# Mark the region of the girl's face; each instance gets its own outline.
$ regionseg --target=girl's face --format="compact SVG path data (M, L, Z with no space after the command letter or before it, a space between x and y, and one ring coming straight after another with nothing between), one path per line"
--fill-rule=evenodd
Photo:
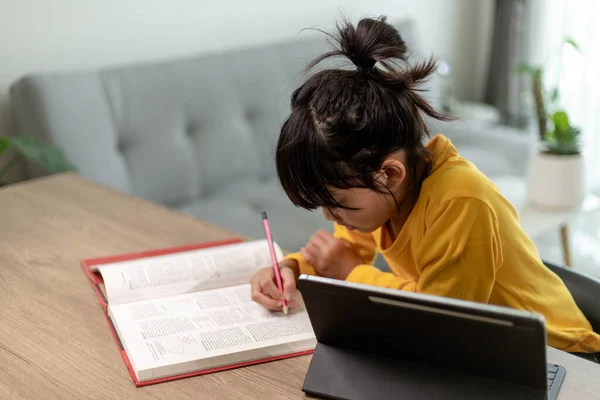
M322 209L325 219L337 222L349 229L367 233L373 232L383 225L394 216L398 214L397 204L401 204L406 195L406 170L405 166L406 160L405 154L401 151L394 154L384 161L382 168L377 174L376 181L388 188L393 195L365 188L358 188L344 189L330 188L330 192L336 201L345 207L356 208L356 210L351 210L340 208Z
M355 188L351 189L332 189L331 192L336 201L346 207L356 208L358 210L350 210L342 208L337 208L331 209L323 208L323 212L325 219L334 221L350 230L355 230L366 233L372 232L385 224L396 211L396 207L393 199L391 196L368 189L362 188Z

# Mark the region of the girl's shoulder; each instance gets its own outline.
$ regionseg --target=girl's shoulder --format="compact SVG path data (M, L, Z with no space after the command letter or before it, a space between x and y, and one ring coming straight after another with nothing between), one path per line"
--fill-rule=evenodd
M460 157L457 157L448 161L431 173L423 183L422 190L423 194L430 198L434 203L440 204L458 198L472 198L488 203L500 194L494 183L485 175L477 169L475 165L467 160Z

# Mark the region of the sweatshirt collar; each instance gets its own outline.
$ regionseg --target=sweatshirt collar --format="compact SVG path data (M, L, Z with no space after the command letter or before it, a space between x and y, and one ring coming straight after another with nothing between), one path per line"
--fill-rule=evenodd
M457 149L455 147L448 138L441 134L438 134L431 139L425 146L430 152L432 157L432 161L431 172L433 173L441 167L447 162L458 158L459 157Z

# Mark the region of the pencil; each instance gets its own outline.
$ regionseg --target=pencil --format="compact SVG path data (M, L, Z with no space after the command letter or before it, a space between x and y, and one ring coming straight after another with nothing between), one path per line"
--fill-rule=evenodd
M273 266L277 285L281 296L282 304L282 308L285 315L289 314L287 304L283 295L283 286L281 276L277 259L275 252L273 240L270 230L267 215L267 214L264 210L262 213L263 224L267 241L268 243Z

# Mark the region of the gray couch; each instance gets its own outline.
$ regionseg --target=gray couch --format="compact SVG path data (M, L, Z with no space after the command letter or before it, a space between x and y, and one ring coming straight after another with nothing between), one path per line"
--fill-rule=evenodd
M182 211L251 237L263 237L260 212L265 209L269 214L275 239L286 249L297 250L315 230L322 228L330 230L331 224L323 220L319 211L311 213L293 207L278 185L274 168L274 148L279 129L288 111L290 94L305 78L302 71L308 61L329 48L323 37L307 35L292 40L264 46L175 60L85 71L41 74L24 76L11 86L11 100L15 109L20 132L39 136L59 146L83 176L118 190L134 194ZM506 173L523 174L528 152L527 140L506 132L474 131L463 123L438 124L432 122L432 129L450 137L462 152L488 174ZM418 56L418 46L413 21L400 21L398 27ZM432 101L436 100L434 84L430 93Z

